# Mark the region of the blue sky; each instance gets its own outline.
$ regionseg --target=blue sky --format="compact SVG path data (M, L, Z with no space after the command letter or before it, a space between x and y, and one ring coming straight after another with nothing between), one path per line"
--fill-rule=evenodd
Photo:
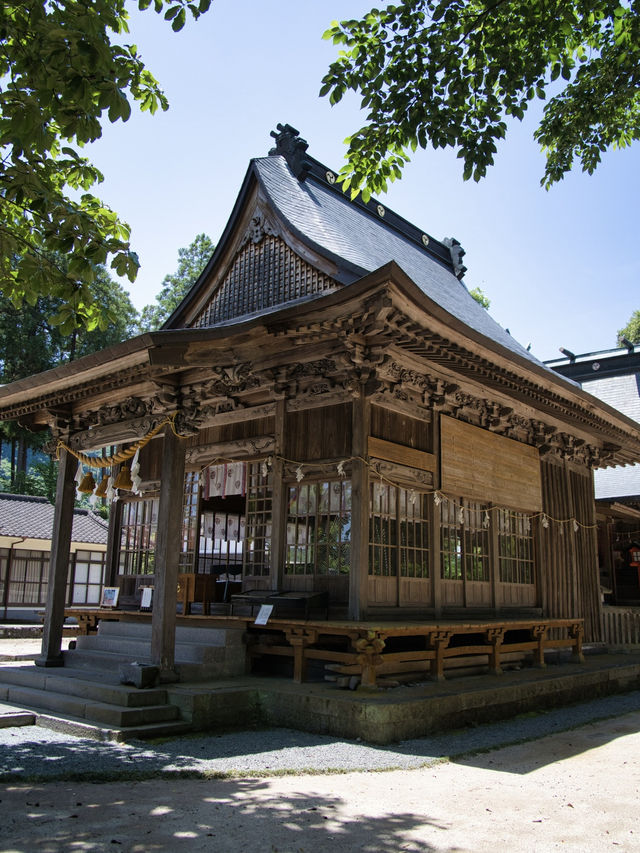
M321 36L332 20L356 17L372 5L358 0L278 0L268 3L214 0L210 12L177 34L153 12L132 13L130 38L167 93L172 108L165 114L133 114L128 123L105 127L102 139L85 151L106 176L97 193L132 226L132 243L143 265L135 285L126 285L137 308L154 300L165 275L176 270L178 249L188 245L199 232L206 232L215 242L224 228L251 157L266 156L272 143L269 133L280 122L293 124L309 144L309 153L336 171L343 165L344 139L365 121L354 95L334 107L318 95L321 79L337 50ZM544 160L532 137L536 124L534 113L511 128L486 179L478 184L462 181L460 163L453 152L417 151L402 180L392 185L383 203L436 237L455 236L466 250L466 287L480 287L490 299L492 316L540 359L558 358L560 345L579 353L614 347L617 332L640 305L640 260L638 254L638 200L640 196L640 145L607 155L593 177L578 170L548 192L539 186Z

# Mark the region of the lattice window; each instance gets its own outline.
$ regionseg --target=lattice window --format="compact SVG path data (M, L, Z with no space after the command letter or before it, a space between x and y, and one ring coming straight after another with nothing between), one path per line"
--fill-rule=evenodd
M469 581L490 581L490 557L489 530L485 524L487 507L477 502L461 499L457 501L443 501L440 507L441 565L441 578L448 580L462 580L463 576Z
M184 572L193 572L195 564L198 526L199 477L199 473L194 471L185 472L184 488L181 545L181 551L179 561L179 571Z
M497 510L498 524L500 579L503 583L530 584L535 583L533 535L529 517L525 514L502 509Z
M96 605L100 603L102 587L104 583L105 557L104 552L97 552L78 550L75 555L73 570L73 579L72 602L75 605L91 604Z
M315 269L292 251L282 239L274 236L267 236L257 244L249 242L238 253L231 268L209 302L192 323L192 327L208 327L222 321L249 314L256 313L310 295L336 288L335 280Z
M446 580L462 580L463 550L463 539L458 517L458 510L452 502L443 501L440 506L440 521L441 577Z
M292 485L288 489L287 540L285 574L318 575L337 575L349 573L351 540L351 481L340 480Z
M120 541L119 564L119 574L123 575L146 574L153 574L155 567L155 553L158 513L158 498L142 499L123 501Z
M243 559L243 548L246 537L246 522L245 515L237 512L214 511L204 511L201 517L198 555L199 567L200 572L211 571L216 574L228 573L237 574L241 572Z
M394 577L429 578L429 506L426 496L387 483L371 483L370 496L370 522L369 573L375 576Z
M49 552L34 550L16 549L12 555L9 585L9 605L42 604L46 602L50 556Z
M272 526L272 474L270 470L266 476L262 469L262 463L247 463L246 538L243 557L244 557L243 574L247 576L268 576L270 572L270 561Z

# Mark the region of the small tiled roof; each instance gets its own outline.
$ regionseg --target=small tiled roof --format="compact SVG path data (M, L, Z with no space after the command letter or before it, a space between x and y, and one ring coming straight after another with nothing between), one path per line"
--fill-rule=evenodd
M28 496L0 493L0 536L21 537L50 540L52 535L54 516L54 507L45 497ZM72 534L72 542L106 545L107 541L108 523L86 509L75 509Z

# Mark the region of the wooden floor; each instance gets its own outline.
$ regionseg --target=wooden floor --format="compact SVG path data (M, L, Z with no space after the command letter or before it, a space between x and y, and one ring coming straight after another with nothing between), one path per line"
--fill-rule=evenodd
M277 670L279 661L290 660L293 680L300 683L307 680L309 664L324 665L326 678L344 686L370 687L400 680L414 680L420 677L438 681L460 669L483 668L495 675L500 674L504 666L528 664L541 668L545 667L545 655L551 649L569 649L573 663L583 662L583 619L521 619L457 620L385 622L281 618L270 618L266 625L256 625L255 615L251 612L243 615L235 614L176 616L176 623L204 627L243 627L247 632L248 653L255 667L259 661L261 670L269 669L269 661ZM69 608L64 615L76 617L85 632L94 631L100 620L147 621L152 615L133 611L80 610Z

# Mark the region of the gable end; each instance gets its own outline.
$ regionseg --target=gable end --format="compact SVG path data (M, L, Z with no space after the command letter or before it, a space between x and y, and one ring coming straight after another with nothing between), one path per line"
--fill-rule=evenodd
M190 324L194 328L208 327L239 317L272 309L303 298L324 293L338 288L338 284L334 279L313 267L294 252L281 237L257 227L237 253L226 275L209 300Z

